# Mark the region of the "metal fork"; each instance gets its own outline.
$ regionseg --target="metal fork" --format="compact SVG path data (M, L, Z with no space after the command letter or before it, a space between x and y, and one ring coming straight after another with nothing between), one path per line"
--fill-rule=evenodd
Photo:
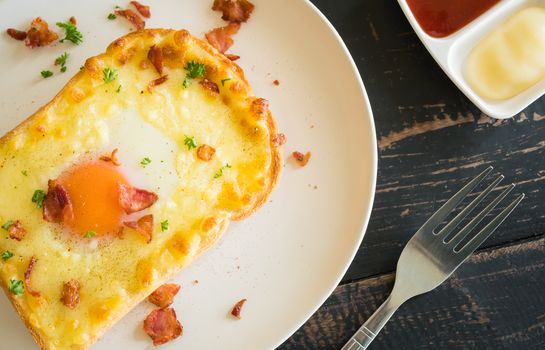
M442 206L436 213L432 215L410 240L402 252L397 265L396 278L393 290L388 298L340 350L361 350L366 349L393 314L404 302L413 297L430 291L441 284L494 232L524 198L524 194L520 195L489 223L466 243L461 244L467 236L484 218L491 211L511 192L515 185L511 184L498 196L451 238L451 234L467 215L471 213L480 202L503 180L504 176L500 175L494 181L457 215L441 229L436 233L437 228L494 168L489 167L465 186Z

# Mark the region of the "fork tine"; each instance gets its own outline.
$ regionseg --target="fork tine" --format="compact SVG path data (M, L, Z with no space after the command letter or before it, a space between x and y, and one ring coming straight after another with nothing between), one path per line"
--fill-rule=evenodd
M426 221L419 231L426 230L432 230L436 227L448 216L451 211L455 209L458 204L479 184L494 168L490 166L480 174L466 185L457 193L451 198L438 210Z
M494 232L512 212L524 198L526 194L522 194L507 207L495 218L484 228L467 243L464 247L460 249L458 253L468 256L472 253Z
M445 240L450 232L451 233L453 229L457 227L464 218L473 211L478 204L494 189L495 189L500 182L505 178L501 175L481 193L452 220L437 234L440 236L444 236Z
M511 184L498 196L490 203L474 218L455 235L447 244L455 248L490 212L514 189L515 185Z

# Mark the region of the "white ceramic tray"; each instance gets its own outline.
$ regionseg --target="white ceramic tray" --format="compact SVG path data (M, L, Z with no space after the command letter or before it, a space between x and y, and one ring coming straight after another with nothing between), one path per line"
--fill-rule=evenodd
M491 100L480 97L468 84L463 74L464 64L473 47L488 34L521 9L532 6L545 6L545 0L502 0L482 15L458 31L444 38L435 38L430 36L423 31L410 9L406 0L397 0L413 28L427 49L440 66L455 84L481 111L490 116L499 119L509 118L517 114L545 93L545 79L512 98L504 100Z

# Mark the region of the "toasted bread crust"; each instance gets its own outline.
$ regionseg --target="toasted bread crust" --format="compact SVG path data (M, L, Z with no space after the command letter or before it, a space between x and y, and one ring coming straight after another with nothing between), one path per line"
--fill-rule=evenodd
M189 32L185 30L176 31L171 29L146 29L130 33L116 40L109 45L105 53L87 59L84 69L75 74L53 99L0 139L0 145L4 145L19 134L27 130L41 116L47 113L50 108L63 96L64 92L71 89L81 80L101 73L96 64L98 59L116 56L123 52L127 43L138 40L142 37L149 36L162 36L171 35L174 31L178 41L191 40L224 66L229 67L243 83L236 87L239 91L246 92L249 96L253 96L250 87L242 69L236 64L205 42L191 36ZM152 286L132 298L132 303L123 305L116 314L111 316L110 322L97 331L96 335L81 346L71 348L75 350L86 350L115 323L150 294L156 288L177 273L185 266L216 242L226 230L230 220L241 220L251 215L266 202L280 177L282 166L281 146L276 145L272 140L277 131L276 125L271 112L267 109L265 117L270 137L270 147L272 154L270 167L268 187L257 196L251 207L247 207L235 212L231 212L229 217L221 221L212 230L216 232L209 232L206 240L201 241L196 253L190 257L180 269L173 271L168 277L154 282ZM9 292L7 284L2 281L0 285L41 349L48 350L53 350L39 331L33 327L18 298Z

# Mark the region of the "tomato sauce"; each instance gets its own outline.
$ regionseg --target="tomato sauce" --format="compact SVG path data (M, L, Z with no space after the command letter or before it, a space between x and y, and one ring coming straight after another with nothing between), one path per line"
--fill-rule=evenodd
M428 35L439 38L446 37L462 28L478 17L500 1L498 0L408 0L406 1L420 26Z

